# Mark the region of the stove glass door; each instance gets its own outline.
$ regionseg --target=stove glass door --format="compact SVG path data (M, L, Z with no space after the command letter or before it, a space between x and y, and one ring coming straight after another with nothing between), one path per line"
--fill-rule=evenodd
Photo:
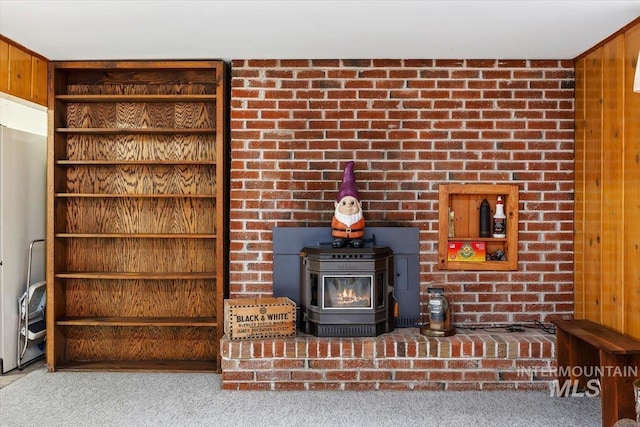
M373 276L358 276L348 275L342 276L332 275L323 277L323 309L348 309L352 308L356 309L369 308L373 308Z

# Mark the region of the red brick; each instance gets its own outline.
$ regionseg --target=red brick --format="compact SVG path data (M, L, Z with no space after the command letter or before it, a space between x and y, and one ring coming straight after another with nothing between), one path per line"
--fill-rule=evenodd
M428 379L431 381L459 381L463 379L463 375L461 371L429 371L428 374Z
M527 382L517 382L516 386L518 390L537 391L546 391L550 390L550 382L531 383Z
M469 382L478 381L498 381L498 371L486 371L482 370L480 371L465 371L463 377L465 381L471 381Z
M467 391L480 390L482 385L478 382L473 383L459 382L450 382L445 384L445 389L449 391Z
M358 372L351 370L342 370L338 371L326 371L325 376L327 381L355 381L358 377Z
M263 381L287 381L291 379L290 371L276 370L278 371L272 370L268 371L256 371L255 376L256 381L260 382Z
M244 382L242 383L238 383L236 387L237 388L224 388L226 389L247 390L260 391L271 390L271 384L270 382L266 382L258 383L257 382L249 383Z
M420 383L416 383L412 384L412 389L414 390L427 391L440 391L445 389L445 383L439 382L418 382ZM382 383L380 388L382 389Z
M241 371L227 370L222 372L222 379L223 383L229 383L237 381L254 381L254 371Z
M273 369L301 369L305 367L305 362L301 359L273 359Z
M304 383L294 382L275 382L272 389L275 390L302 391L306 389L305 385Z
M405 359L379 359L374 362L375 367L381 369L391 369L395 370L400 369L408 369L412 367L412 359L407 358ZM415 368L417 366L413 366Z
M415 369L440 370L445 369L447 362L443 359L419 359L412 362Z
M291 371L291 381L319 381L323 379L323 371L319 371L306 369L307 370L295 370Z
M516 389L516 385L515 383L505 382L484 382L480 385L482 390L490 391L501 390L499 391L508 390L514 390Z
M393 390L398 391L411 390L413 387L413 383L395 382L382 382L378 384L377 390Z
M308 364L309 368L316 369L334 369L334 370L342 368L342 363L340 360L330 359L309 359Z
M428 378L430 374L426 371L414 370L409 371L395 371L395 381L424 381L428 379L435 379L437 380L441 378Z
M375 368L374 360L370 359L346 359L342 361L342 367L345 369L366 369Z
M343 387L340 383L336 382L309 382L308 385L308 389L311 390L339 390Z
M388 370L359 370L359 381L387 381L392 379L392 371Z
M377 388L377 383L367 382L349 382L344 384L344 389L354 391L372 390L376 390ZM396 383L392 383L392 385L396 385Z

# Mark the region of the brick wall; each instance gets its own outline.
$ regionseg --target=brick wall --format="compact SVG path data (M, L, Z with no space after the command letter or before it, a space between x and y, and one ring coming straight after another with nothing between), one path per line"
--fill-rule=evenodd
M420 261L420 282L442 281L448 284L447 293L454 302L454 323L479 324L544 321L550 316L573 314L573 155L574 73L572 61L496 60L233 60L231 102L230 297L270 297L272 290L272 227L329 225L345 161L354 160L357 183L368 225L420 227L421 256ZM445 272L437 270L438 184L449 183L518 183L520 190L519 269L512 272Z

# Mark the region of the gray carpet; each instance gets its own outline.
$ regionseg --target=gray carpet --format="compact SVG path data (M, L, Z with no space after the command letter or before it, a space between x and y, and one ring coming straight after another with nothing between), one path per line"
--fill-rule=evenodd
M65 372L49 373L44 368L31 373L0 390L0 423L1 427L26 426L203 426L350 426L391 426L395 427L424 426L563 426L600 426L600 403L598 398L581 397L567 398L550 397L548 392L492 392L353 391L269 392L220 390L220 375L195 373L184 374L156 373Z

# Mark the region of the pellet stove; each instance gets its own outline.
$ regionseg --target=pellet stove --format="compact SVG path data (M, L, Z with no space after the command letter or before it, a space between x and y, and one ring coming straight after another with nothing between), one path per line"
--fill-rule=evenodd
M393 251L388 247L373 247L356 248L304 247L300 254L302 331L320 337L353 337L376 336L393 330L397 311L393 291Z

